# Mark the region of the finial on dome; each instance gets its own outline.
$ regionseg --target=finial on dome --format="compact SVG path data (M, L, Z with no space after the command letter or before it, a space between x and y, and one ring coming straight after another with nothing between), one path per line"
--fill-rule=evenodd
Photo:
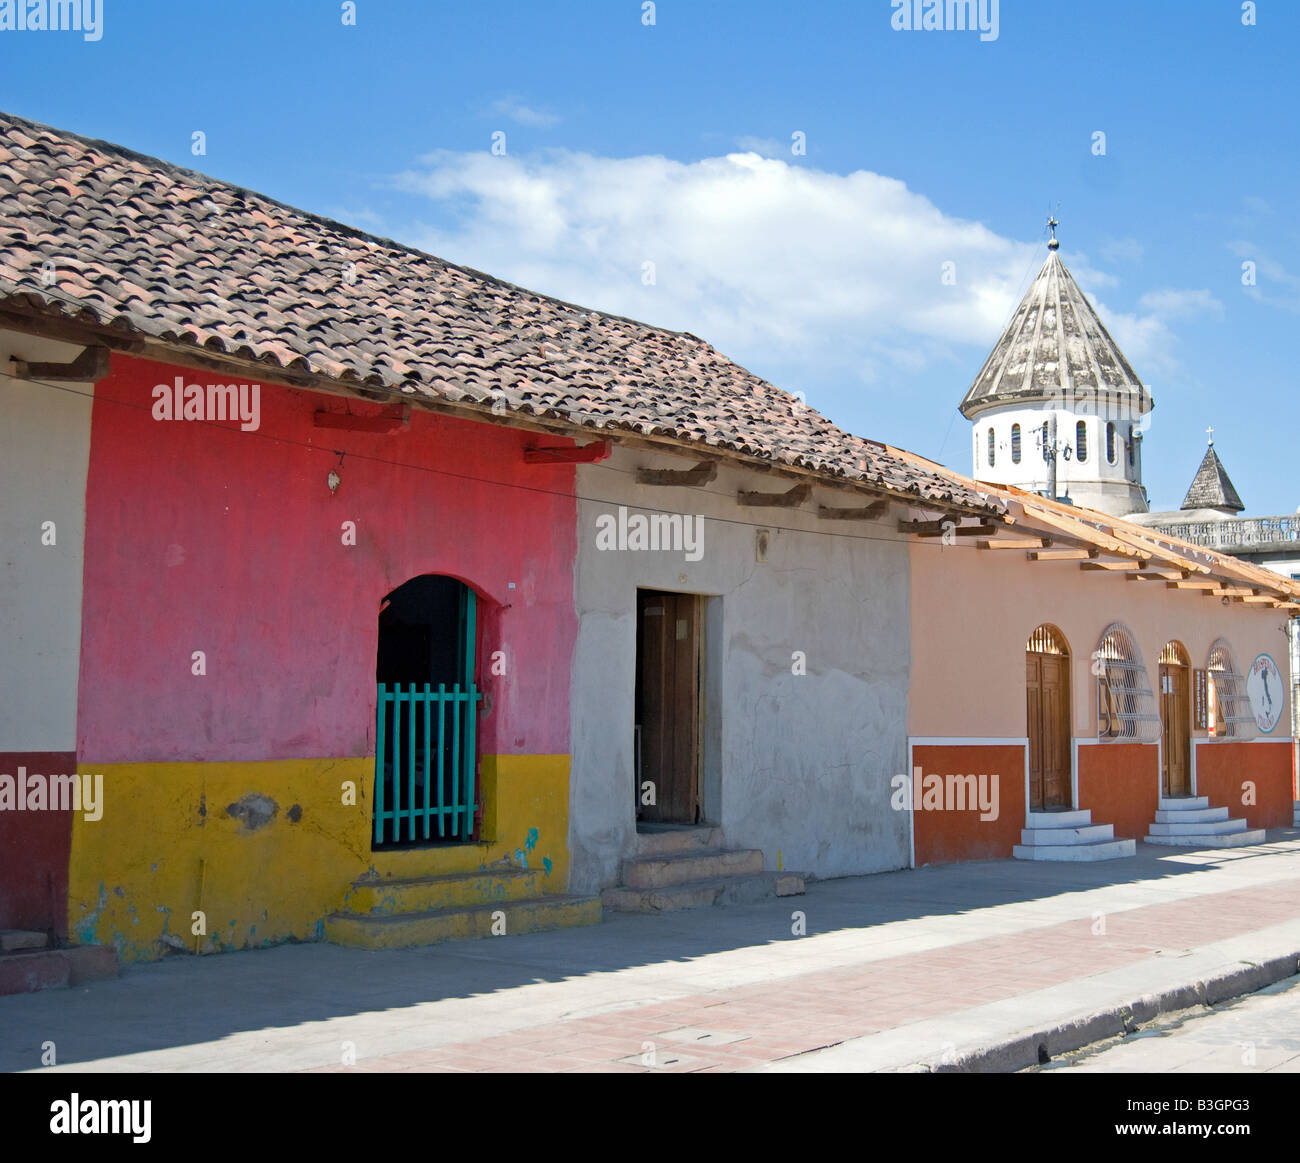
M1213 435L1214 430L1212 426L1207 428L1208 444L1211 448L1214 444Z
M1056 238L1055 233L1055 229L1059 224L1054 217L1049 216L1047 225L1051 232L1051 237L1048 243L1048 249L1054 251L1059 248L1059 242Z

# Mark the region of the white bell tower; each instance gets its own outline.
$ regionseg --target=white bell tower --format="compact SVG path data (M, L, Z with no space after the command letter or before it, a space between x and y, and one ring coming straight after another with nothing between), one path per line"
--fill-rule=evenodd
M1047 259L959 407L973 423L973 474L976 479L1050 496L1118 516L1149 510L1141 478L1141 442L1154 402L1061 260L1055 230L1058 223L1051 218Z

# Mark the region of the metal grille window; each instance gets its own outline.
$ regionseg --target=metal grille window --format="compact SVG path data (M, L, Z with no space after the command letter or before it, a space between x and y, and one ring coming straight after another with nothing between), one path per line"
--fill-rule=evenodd
M1105 632L1093 657L1093 670L1097 678L1098 736L1100 740L1130 742L1152 742L1160 737L1161 721L1144 664L1131 634L1120 623L1113 623Z
M990 427L987 434L987 457L989 466L993 467L995 463L995 434L994 429Z
M1055 627L1049 624L1043 624L1033 631L1027 643L1027 652L1063 656L1069 657L1069 650L1061 633Z
M1081 420L1076 423L1076 460L1081 463L1086 462L1088 453L1086 423Z
M1045 462L1050 460L1052 455L1048 422L1043 422L1041 429L1041 450L1043 459Z
M1021 462L1021 426L1017 423L1012 425L1012 457L1013 463L1018 464Z
M1218 639L1212 647L1209 656L1208 669L1210 681L1209 702L1209 733L1216 738L1248 738L1255 734L1256 721L1251 709L1244 676L1238 671L1230 648L1224 639Z
M1108 422L1106 429L1107 461L1111 465L1116 465L1118 461L1117 446L1117 435L1115 426L1113 422Z

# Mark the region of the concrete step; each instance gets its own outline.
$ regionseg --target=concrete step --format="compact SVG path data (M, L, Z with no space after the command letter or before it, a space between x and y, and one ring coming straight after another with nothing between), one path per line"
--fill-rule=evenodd
M731 850L712 848L671 855L623 861L621 886L636 889L650 889L720 877L737 876L761 873L764 869L763 853L759 850Z
M1049 828L1035 827L1022 829L1022 846L1040 845L1088 844L1114 840L1113 825L1107 824L1090 824L1086 826Z
M466 873L457 873L420 877L359 879L348 888L341 911L357 915L395 915L534 898L545 894L550 878L543 869L524 869L511 866Z
M1223 834L1186 835L1148 835L1145 839L1145 843L1190 848L1221 848L1250 846L1264 842L1266 833L1262 828Z
M636 852L638 858L675 855L722 847L721 829L705 825L695 826L652 825L640 824L636 836Z
M115 977L119 974L116 949L111 946L73 946L68 948L27 950L0 955L0 996L34 992L49 988L75 987L90 981Z
M326 941L347 947L369 949L389 949L429 945L445 941L518 934L601 923L603 918L600 898L593 896L555 894L520 900L505 900L465 907L447 908L393 915L359 915L339 911L326 918L324 929Z
M1155 816L1156 823L1177 823L1211 821L1221 821L1229 818L1229 810L1225 807L1217 808L1185 809L1176 810L1158 809Z
M1090 808L1080 810L1043 812L1031 811L1026 812L1026 827L1030 829L1044 829L1085 827L1092 824Z
M1100 842L1062 845L1052 844L1018 845L1014 847L1013 854L1016 859L1036 861L1079 862L1099 861L1134 856L1136 852L1136 842L1131 839L1113 839Z
M0 930L0 952L6 953L25 950L44 949L48 943L48 938L46 932L18 930Z
M717 877L653 888L633 888L621 886L606 890L602 895L602 903L609 911L646 913L748 903L769 898L802 895L806 889L803 874L788 872L761 872L753 874Z
M1215 819L1184 822L1155 822L1149 826L1149 836L1208 835L1224 835L1244 831L1249 827L1245 818L1227 818L1227 809L1223 809L1223 817Z
M1162 796L1158 799L1157 810L1175 811L1190 810L1199 810L1209 808L1208 797L1204 796L1190 797L1192 796L1171 798Z

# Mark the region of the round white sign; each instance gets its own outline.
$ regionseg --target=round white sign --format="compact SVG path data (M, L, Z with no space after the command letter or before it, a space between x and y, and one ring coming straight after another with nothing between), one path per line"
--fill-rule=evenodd
M1268 654L1260 654L1254 661L1247 676L1247 693L1259 730L1264 733L1272 732L1279 721L1286 703L1286 691L1280 671L1274 660Z

